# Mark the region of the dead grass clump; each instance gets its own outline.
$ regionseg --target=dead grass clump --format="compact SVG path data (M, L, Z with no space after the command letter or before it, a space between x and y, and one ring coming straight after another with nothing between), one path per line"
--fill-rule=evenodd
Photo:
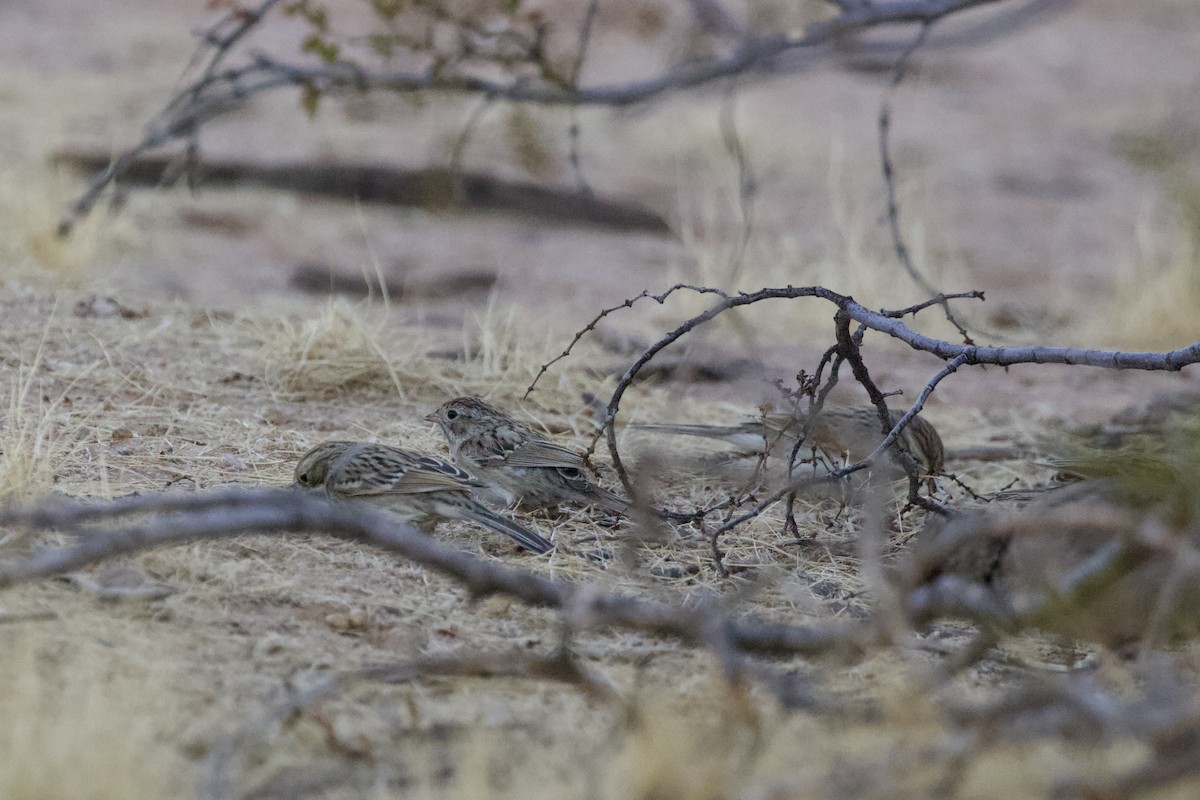
M713 155L709 166L696 171L699 177L680 176L676 215L683 256L673 275L677 281L718 288L728 292L753 291L767 286L818 285L852 296L869 307L900 308L927 298L923 290L903 273L879 207L861 205L856 187L865 178L858 169L850 175L837 149L829 157L827 191L833 224L827 234L797 233L791 228L771 227L757 218L754 206L743 207L734 179L721 184L713 175L729 169L718 160L724 156ZM731 328L747 342L770 343L778 337L794 337L797 332L829 335L829 314L812 302L780 301L727 312L708 326L710 331ZM933 252L928 244L917 191L900 187L905 243L918 270L937 287L964 286L963 265L952 257ZM713 297L685 293L674 299L666 314L696 315L713 304ZM932 326L931 335L954 335L954 329L930 314L922 327ZM750 213L750 239L745 239L746 212ZM703 185L688 185L702 179Z
M512 306L500 306L494 299L483 311L466 319L459 339L408 330L398 312L333 301L308 319L272 321L260 317L251 322L268 388L291 399L328 400L361 388L398 396L400 403L412 403L422 410L415 420L449 398L465 394L487 396L513 408L541 364L554 356L549 339L537 340ZM546 409L576 408L584 384L561 373L557 385L549 383L530 400Z
M349 389L372 385L392 387L403 398L405 391L391 356L381 344L386 315L377 321L368 319L360 309L339 301L332 301L312 317L299 321L288 319L263 324L260 337L260 355L265 364L267 381L276 390L290 395L321 398L336 395Z
M663 694L637 700L637 717L613 766L609 796L653 800L715 800L739 795L746 787L747 769L752 766L758 739L756 712L745 698L727 686L719 684L711 687L721 707L703 714L672 709ZM703 698L700 705L709 705Z
M464 330L463 352L465 357L457 369L441 369L443 383L452 394L494 394L520 397L540 366L558 354L548 336L539 341L534 338L528 319L521 315L515 305L500 306L494 295L484 310L472 316ZM568 374L559 372L558 387L577 398L580 393L567 388ZM545 388L548 392L554 387L549 382ZM539 399L535 395L528 399L535 401Z
M163 742L161 726L171 718L159 707L166 694L152 674L118 670L93 646L63 648L36 641L28 636L13 636L11 628L1 648L5 680L0 691L0 714L6 723L0 727L0 797L28 800L55 800L69 797L96 800L131 800L182 797L181 759L173 748Z
M34 395L35 376L41 361L41 347L32 364L19 367L10 380L7 414L0 430L0 503L27 503L33 498L45 493L54 482L57 471L78 447L78 439L63 427L60 411L63 394L53 401L48 394Z
M94 215L81 221L70 237L59 237L57 230L63 211L76 188L74 179L63 173L44 169L25 168L20 170L14 168L0 172L0 259L7 275L57 288L73 288L85 285L96 278L98 263L123 248L128 239L127 225L104 215Z
M1146 214L1136 224L1137 253L1116 280L1110 308L1090 321L1088 333L1090 337L1111 346L1156 350L1166 350L1200 340L1200 320L1195 312L1200 306L1200 250L1195 232L1185 214L1171 221L1163 221L1153 214Z

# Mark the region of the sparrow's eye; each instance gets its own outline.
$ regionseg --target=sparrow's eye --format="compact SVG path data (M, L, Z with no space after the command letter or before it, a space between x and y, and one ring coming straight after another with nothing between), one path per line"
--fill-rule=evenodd
M455 410L451 409L446 412L446 418L450 420L456 419L460 414Z
M307 472L304 472L299 475L297 479L299 483L303 484L307 484L309 481L309 476Z

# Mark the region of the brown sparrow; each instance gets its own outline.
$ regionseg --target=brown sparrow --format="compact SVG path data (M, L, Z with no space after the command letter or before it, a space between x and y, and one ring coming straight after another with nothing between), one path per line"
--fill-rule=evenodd
M586 474L587 467L578 452L554 443L542 433L514 419L504 412L480 399L472 397L460 397L447 402L425 418L439 424L450 446L454 462L469 470L513 500L535 508L552 507L564 502L600 505L613 512L624 513L629 509L629 503L613 493L594 484Z
M510 537L525 549L542 554L552 549L552 544L541 536L486 508L471 496L473 490L483 488L484 484L466 472L440 459L381 444L344 441L328 441L314 447L301 458L295 470L295 481L299 486L315 489L323 488L331 499L372 502L427 531L440 521L450 519L469 520Z
M717 425L634 423L630 427L657 432L713 438L732 444L747 453L759 454L769 447L771 453L788 455L802 438L806 446L820 450L830 456L846 458L848 462L865 457L875 449L884 437L877 409L872 406L825 406L816 414L811 416L802 411L788 412L769 412L736 425L724 426ZM919 468L927 475L941 474L944 467L944 447L940 436L930 423L918 415L912 418L896 440L901 447L916 459ZM902 412L892 410L890 414L893 426L903 416Z

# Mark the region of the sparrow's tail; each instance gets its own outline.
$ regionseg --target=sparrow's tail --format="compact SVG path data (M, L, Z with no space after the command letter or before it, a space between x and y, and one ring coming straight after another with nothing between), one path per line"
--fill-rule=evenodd
M522 547L534 553L540 554L550 551L553 547L552 543L541 536L514 521L495 513L478 503L474 503L470 510L469 515L473 520L496 532L506 535L515 541Z
M631 503L618 495L600 486L592 485L591 489L588 493L588 499L610 511L619 514L625 514L629 512Z
M745 435L747 432L743 426L726 426L695 424L646 423L630 423L625 427L662 433L723 439L731 437Z

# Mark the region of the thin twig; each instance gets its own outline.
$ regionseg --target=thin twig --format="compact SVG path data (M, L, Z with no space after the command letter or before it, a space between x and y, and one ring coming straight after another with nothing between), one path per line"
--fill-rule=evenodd
M585 195L589 196L594 193L583 172L579 146L580 130L578 119L579 105L574 103L568 107L568 119L569 161L577 186ZM590 43L599 0L590 0L580 30L579 42L575 60L572 66L568 81L571 87L578 90L580 77Z
M738 75L730 78L722 98L719 117L719 125L724 146L734 162L737 171L738 199L741 228L733 251L730 256L727 272L729 276L729 285L734 286L740 283L747 249L754 230L754 203L757 190L757 185L737 123Z
M890 138L892 107L892 98L905 77L911 57L925 42L935 20L923 22L917 36L900 55L895 63L891 80L881 102L878 123L881 168L886 188L887 214L894 249L901 265L915 283L926 293L933 296L932 301L941 307L946 318L956 329L965 344L974 344L967 328L957 320L950 307L948 300L952 297L938 292L917 268L905 241L900 222L900 213L895 182L895 170L891 155Z

